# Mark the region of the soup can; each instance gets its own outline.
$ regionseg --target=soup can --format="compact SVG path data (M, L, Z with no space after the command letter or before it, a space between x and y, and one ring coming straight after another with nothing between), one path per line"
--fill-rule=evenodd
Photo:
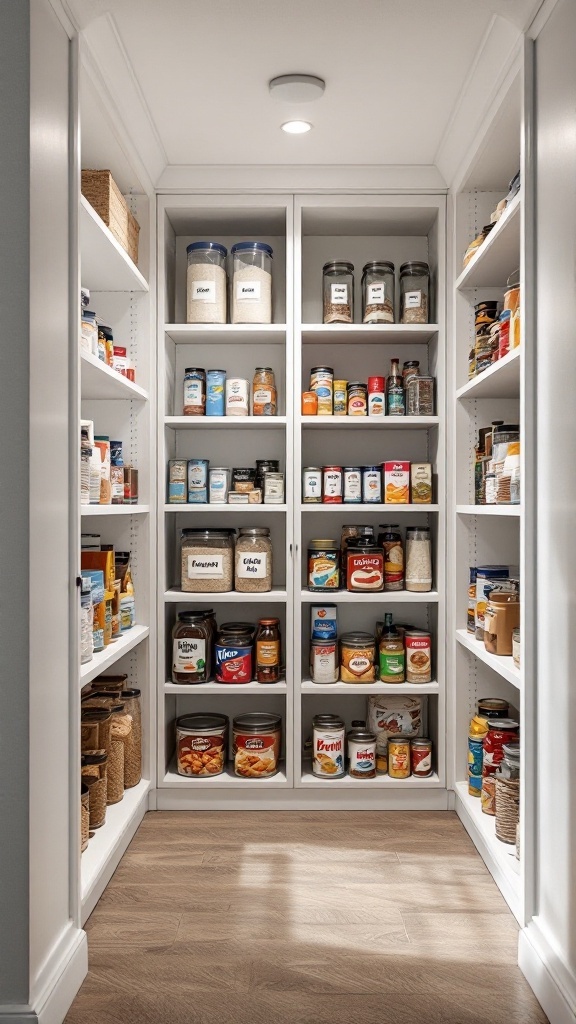
M343 480L343 472L341 466L323 466L323 503L342 503L343 497L343 490L342 486Z
M188 503L208 503L208 480L209 460L201 459L190 459L188 462Z
M345 731L344 722L336 716L332 717L319 715L313 718L313 754L312 769L315 776L328 779L344 777L345 773Z
M322 469L319 467L304 467L303 472L303 503L322 503Z
M362 467L362 501L365 503L382 503L382 475L380 466L375 465L371 466L366 466Z
M411 741L411 767L412 775L419 778L426 778L432 775L432 743L430 739L426 738L416 738Z
M411 773L410 746L410 741L407 737L397 736L388 738L388 773L390 778L403 779L410 777Z
M356 728L349 732L347 738L348 769L349 775L355 778L368 779L376 777L376 736L364 728Z
M349 466L343 468L343 499L344 503L362 503L362 467L358 466Z

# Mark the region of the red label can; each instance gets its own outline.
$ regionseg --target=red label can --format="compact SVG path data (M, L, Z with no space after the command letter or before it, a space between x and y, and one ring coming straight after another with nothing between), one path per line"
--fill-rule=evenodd
M372 376L368 378L368 393L380 393L384 392L385 388L385 378L382 376Z
M382 551L367 554L359 553L349 550L347 554L347 590L351 592L358 591L382 591L384 584L384 563Z
M342 503L343 499L342 492L342 483L343 475L341 466L325 466L323 469L323 503Z
M518 723L510 719L493 719L488 722L488 731L483 741L483 777L494 774L503 759L503 744L515 743L519 742Z
M216 644L215 649L216 672L215 670L216 681L222 683L249 683L252 679L252 670L253 650L252 646L243 646L232 644Z

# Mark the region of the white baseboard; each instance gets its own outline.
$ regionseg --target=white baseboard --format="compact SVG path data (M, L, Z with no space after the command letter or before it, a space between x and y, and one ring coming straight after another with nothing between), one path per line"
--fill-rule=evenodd
M536 916L519 934L518 958L519 966L539 1001L551 1024L576 1024L576 977L567 967L546 937Z
M37 982L36 991L29 1005L20 1005L0 1006L0 1024L62 1024L67 1013L87 973L88 965L87 936L85 932L73 926L71 921L40 973Z

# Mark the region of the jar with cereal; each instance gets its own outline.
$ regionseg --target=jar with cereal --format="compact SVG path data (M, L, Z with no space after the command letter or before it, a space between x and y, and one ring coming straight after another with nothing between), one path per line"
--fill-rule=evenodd
M181 536L181 588L183 592L229 592L233 590L234 574L234 530L192 529L183 529Z
M272 545L269 528L261 527L240 528L240 534L236 544L235 563L235 588L238 592L247 593L264 593L272 590Z

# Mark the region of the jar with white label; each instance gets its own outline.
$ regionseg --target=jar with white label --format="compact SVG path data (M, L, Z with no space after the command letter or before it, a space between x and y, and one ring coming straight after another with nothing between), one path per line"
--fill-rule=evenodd
M234 576L234 530L192 529L183 529L181 536L181 588L183 592L192 593L229 592L233 590Z
M429 323L429 265L424 262L408 262L403 264L400 269L400 323L405 324Z
M303 472L303 503L322 503L322 480L323 472L321 467L304 467Z
M211 674L211 632L210 625L202 612L180 612L172 631L172 682L176 684L194 684L207 682Z
M244 593L264 593L272 590L272 545L269 528L260 527L240 528L240 534L236 545L235 564L235 590Z
M218 242L200 241L187 245L187 323L226 324L226 308L227 281L225 265L228 250Z
M362 281L363 323L394 323L394 305L395 293L394 264L387 261L373 261L364 265Z
M273 251L270 246L261 242L240 242L232 246L231 253L233 259L232 298L232 324L268 324L272 322L272 265Z
M225 389L225 408L226 416L249 416L249 403L250 387L248 379L233 377L226 378Z
M324 324L341 323L353 323L354 317L353 311L354 297L354 267L352 263L345 261L330 261L323 266L323 320Z

